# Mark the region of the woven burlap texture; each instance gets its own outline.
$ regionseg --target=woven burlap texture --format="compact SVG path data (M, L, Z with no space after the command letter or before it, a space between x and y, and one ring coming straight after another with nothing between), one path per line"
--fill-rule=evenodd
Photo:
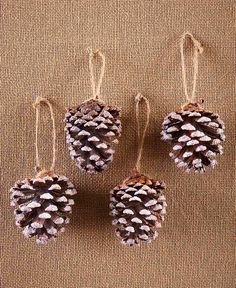
M234 201L235 121L234 117L235 101L234 81L235 67L234 1L172 0L163 1L91 0L78 1L66 0L5 0L1 6L1 152L1 288L41 287L76 288L212 288L233 288L233 259ZM15 227L13 212L9 205L9 189L16 180L32 175L35 163L34 146L35 112L32 105L37 96L47 97L54 105L58 138L56 172L67 175L75 185L78 191L70 225L57 241L46 246L37 246L34 241L26 240ZM219 113L226 124L226 141L224 145L225 154L220 158L218 168L203 175L185 174L177 168L168 156L169 146L160 140L161 123L164 117L184 102L180 63L179 38L184 31L189 31L204 45L204 51L199 60L199 73L196 95L197 99L205 99L204 107ZM123 248L115 237L109 214L109 191L127 177L136 160L136 138L134 97L139 90L151 101L151 117L144 148L142 164L143 172L167 183L168 214L158 239L151 244L134 249ZM106 69L102 87L102 97L106 102L122 107L123 133L112 164L104 174L91 177L81 174L69 157L65 141L63 118L66 107L76 105L92 96L88 64L87 47L98 48L106 55ZM42 110L40 148L46 166L51 160L51 148L49 140L51 125L46 107ZM190 69L190 54L187 52L187 64Z

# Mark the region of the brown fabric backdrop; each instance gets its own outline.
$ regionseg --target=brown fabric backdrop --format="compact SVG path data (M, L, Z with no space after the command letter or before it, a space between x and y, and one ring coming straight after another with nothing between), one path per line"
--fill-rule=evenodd
M4 0L1 9L1 44L2 52L1 75L1 239L2 288L44 287L95 288L115 287L120 288L167 288L229 288L233 287L233 245L234 215L233 202L234 198L235 124L234 114L235 106L234 76L235 48L234 1L198 1L190 0L142 1L122 0L118 1L26 0ZM55 244L51 243L45 247L36 245L34 241L26 240L14 225L13 212L9 206L9 189L16 180L32 175L34 164L34 132L35 116L32 105L37 95L46 96L53 102L56 115L58 142L57 171L70 177L79 191L71 223ZM161 141L159 135L163 117L169 112L180 106L184 99L182 86L178 38L186 30L190 31L203 43L205 50L200 58L199 77L196 97L205 99L205 107L220 114L226 123L227 140L224 145L225 151L215 171L209 171L204 175L190 175L178 170L168 156L169 147ZM120 245L115 237L108 211L108 191L127 176L134 163L136 154L136 133L133 96L140 90L151 101L152 115L145 146L143 161L143 171L167 183L168 214L160 238L152 244L133 249L128 249ZM106 173L93 177L81 175L69 157L64 139L63 124L64 107L77 104L91 96L87 47L99 48L105 53L107 61L106 72L102 88L104 100L122 107L123 134L115 155L114 163ZM49 138L51 123L47 121L48 111L44 109L42 121L41 153L44 157L45 164L49 164L51 155Z

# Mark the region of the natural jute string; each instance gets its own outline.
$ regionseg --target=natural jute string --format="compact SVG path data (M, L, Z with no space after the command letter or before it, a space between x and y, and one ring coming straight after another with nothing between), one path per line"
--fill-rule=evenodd
M140 93L139 92L135 98L136 106L136 118L137 126L138 144L139 144L138 151L137 162L136 160L135 170L138 172L140 172L141 165L141 161L143 149L144 142L146 134L150 119L150 105L148 99L145 97ZM143 99L145 102L147 111L146 112L146 122L143 131L142 135L141 136L140 127L140 103Z
M181 62L182 70L182 75L184 91L186 99L189 103L194 103L195 101L196 84L197 80L198 70L198 56L203 52L203 48L200 42L196 40L192 34L188 32L186 32L181 36L180 43ZM184 55L184 44L187 37L189 37L193 43L194 47L193 58L193 77L192 92L189 96L188 92L186 72L185 60Z
M52 158L52 163L49 171L52 173L55 167L56 155L56 136L55 119L53 110L52 105L49 101L45 98L38 97L33 105L36 110L36 117L35 136L35 143L36 163L36 168L35 166L36 172L40 172L42 170L40 167L40 162L38 144L38 130L40 122L39 120L40 110L40 104L43 103L47 104L50 110L50 112L52 123L52 133L53 137L52 148L53 157Z
M93 93L93 98L95 99L99 99L101 92L101 86L105 70L105 57L103 53L102 54L100 50L93 51L89 48L88 50L89 54L89 67L91 78L91 85ZM94 73L94 66L93 61L96 56L100 56L102 60L102 65L100 70L100 74L98 80L96 85L96 83Z

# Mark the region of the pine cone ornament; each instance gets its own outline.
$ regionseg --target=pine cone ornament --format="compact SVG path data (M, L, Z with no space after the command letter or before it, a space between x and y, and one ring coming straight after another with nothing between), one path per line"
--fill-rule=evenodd
M72 183L68 179L67 177L48 173L40 173L40 175L34 178L16 182L10 191L11 195L11 205L15 207L15 211L14 212L17 226L23 229L24 236L28 238L35 236L37 244L45 244L50 240L55 240L58 232L64 232L64 225L69 223L69 215L72 211L72 206L74 203L72 196L77 193Z
M166 201L163 191L166 185L162 182L155 181L144 175L137 172L134 176L132 176L123 182L123 184L116 187L111 191L110 206L111 210L111 214L113 217L113 225L117 226L116 232L117 236L121 239L121 243L128 246L138 245L142 241L149 243L159 235L155 230L160 227L166 213Z
M81 170L90 174L94 174L98 172L102 172L109 164L113 159L114 150L113 149L113 145L118 143L117 137L119 137L121 133L121 123L119 119L120 109L114 106L109 106L100 100L92 99L83 103L76 108L69 109L65 116L66 127L65 127L67 143L69 144L70 155L76 162L76 164Z
M164 120L161 133L162 139L172 144L172 151L169 156L174 160L178 167L184 168L187 172L192 171L199 173L205 172L205 165L214 168L217 162L214 158L219 154L223 154L223 148L220 143L225 140L224 130L225 128L223 121L219 117L219 115L209 111L207 111L197 103L188 103L178 110L169 114Z

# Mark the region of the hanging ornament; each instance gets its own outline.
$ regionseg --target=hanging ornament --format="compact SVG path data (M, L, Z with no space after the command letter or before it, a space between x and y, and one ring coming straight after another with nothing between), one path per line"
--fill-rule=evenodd
M73 185L67 177L56 174L54 172L56 156L56 137L55 120L51 103L46 98L37 98L34 106L36 110L36 171L37 175L34 178L17 181L10 191L11 196L11 205L15 207L15 211L14 212L17 226L23 229L23 233L26 238L29 238L35 236L37 244L45 244L50 240L54 240L57 236L58 232L64 232L64 225L69 223L69 215L73 209L71 207L74 203L72 196L77 193ZM38 144L39 111L41 102L47 104L50 110L53 127L53 157L52 164L49 170L41 169L40 164Z
M66 126L65 125L66 136L71 158L75 160L77 165L81 170L90 174L93 174L104 171L112 161L114 152L113 148L113 144L118 144L118 138L121 133L121 123L119 119L120 113L120 109L115 106L108 105L100 99L100 90L105 69L105 57L99 50L95 52L89 51L89 65L91 76L91 81L93 93L93 98L84 102L75 108L69 108L65 116L65 120ZM100 56L102 60L102 65L97 86L95 82L93 62L95 56Z
M117 236L121 239L121 243L128 246L138 245L142 240L149 243L158 236L156 229L160 227L166 213L166 200L163 191L165 189L165 185L163 182L159 182L141 173L140 172L140 167L144 141L149 122L150 114L150 108L148 100L140 94L135 97L136 103L136 114L138 137L138 155L136 164L131 176L125 180L111 191L110 203L111 213L110 213L113 217L112 223L117 227L116 232ZM140 134L140 130L139 107L141 100L145 101L147 108L147 118L142 137Z
M163 131L161 132L162 140L169 142L172 146L170 157L174 160L178 167L183 168L188 172L193 171L197 173L205 173L205 166L214 168L217 163L215 159L217 154L223 154L223 148L221 144L225 139L224 131L225 127L223 122L219 117L219 115L210 111L204 109L195 99L196 84L198 72L198 56L204 51L201 45L193 36L193 35L187 32L182 35L180 46L182 70L183 84L187 103L183 104L181 108L171 113L165 117L162 127ZM193 86L191 96L188 93L184 55L184 43L187 36L192 40L194 47L193 66L194 70L193 81Z

